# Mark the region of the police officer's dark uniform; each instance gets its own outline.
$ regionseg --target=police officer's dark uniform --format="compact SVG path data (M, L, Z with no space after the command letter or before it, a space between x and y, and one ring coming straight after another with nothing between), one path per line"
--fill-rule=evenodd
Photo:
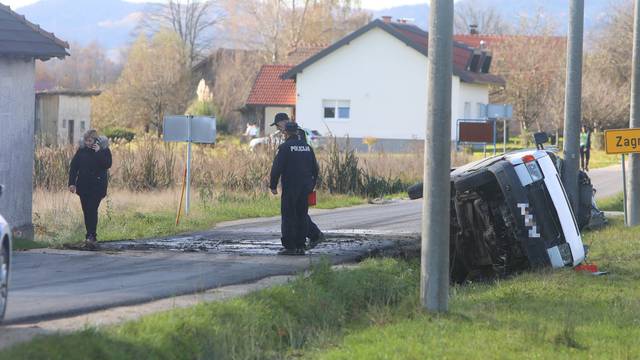
M270 189L275 192L280 178L282 178L281 212L282 222L281 228L282 234L281 242L284 248L280 253L290 255L304 254L305 240L308 230L308 195L315 187L319 169L315 155L311 147L297 136L297 124L290 122L285 125L287 140L279 148L271 170L270 183Z
M313 248L319 243L325 240L325 236L316 224L314 223L309 215L307 215L308 231L306 236L309 238L309 248ZM273 123L269 126L277 126L279 122L286 122L290 121L289 116L285 113L277 113L274 118ZM297 135L299 139L308 144L308 141L306 136L306 132L302 129L298 127Z

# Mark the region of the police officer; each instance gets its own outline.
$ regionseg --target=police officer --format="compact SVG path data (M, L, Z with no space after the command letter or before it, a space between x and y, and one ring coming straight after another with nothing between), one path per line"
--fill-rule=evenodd
M284 248L278 254L287 255L304 255L305 239L308 232L308 195L315 187L319 169L313 150L306 142L298 138L298 125L293 122L287 122L284 126L286 141L279 146L277 154L272 166L270 180L270 189L273 194L277 194L278 179L282 178L281 214L282 222L281 227L282 235L281 240Z
M311 249L321 242L325 240L325 236L316 224L312 220L307 214L308 232L306 236L309 240L309 244L307 248ZM290 120L288 114L284 113L277 113L274 118L273 123L269 125L274 126L283 134L285 134L285 126ZM298 127L297 135L299 139L307 143L306 132L302 129Z

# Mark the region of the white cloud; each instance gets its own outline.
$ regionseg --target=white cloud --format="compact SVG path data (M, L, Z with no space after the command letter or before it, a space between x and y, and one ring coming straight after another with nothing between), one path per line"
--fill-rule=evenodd
M115 20L107 20L99 22L97 26L105 28L130 27L135 26L142 18L145 15L141 12L134 12L122 18Z
M405 5L420 4L428 3L428 0L361 0L361 4L362 8L377 10L383 9Z

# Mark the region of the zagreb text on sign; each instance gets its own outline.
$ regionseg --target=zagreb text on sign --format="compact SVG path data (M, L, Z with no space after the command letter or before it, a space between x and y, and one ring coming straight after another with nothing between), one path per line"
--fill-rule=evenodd
M607 154L617 154L640 153L640 128L636 128L632 129L625 129L605 130L605 149Z

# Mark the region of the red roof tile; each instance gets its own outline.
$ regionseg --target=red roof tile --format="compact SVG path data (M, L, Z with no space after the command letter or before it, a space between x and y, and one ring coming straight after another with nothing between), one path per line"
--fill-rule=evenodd
M287 105L294 106L296 103L296 85L294 80L290 79L284 80L280 77L294 66L287 65L263 65L257 76L246 103L248 105Z

